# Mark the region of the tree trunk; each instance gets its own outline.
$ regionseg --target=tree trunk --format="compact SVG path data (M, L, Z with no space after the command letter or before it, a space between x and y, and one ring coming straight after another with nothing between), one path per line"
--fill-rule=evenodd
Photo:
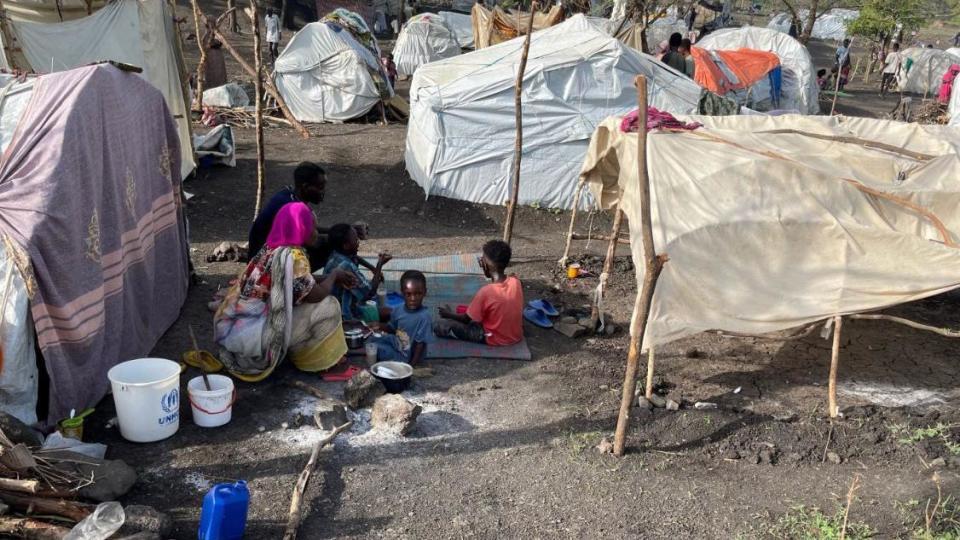
M801 35L799 41L804 44L807 44L810 39L818 13L817 12L819 5L819 0L811 0L807 20L805 24Z
M286 20L287 14L288 0L281 0L280 17L281 24L288 29L292 29L294 25L288 25Z
M231 33L240 33L240 28L237 19L236 10L234 9L228 16L228 22ZM226 0L227 11L236 7L235 0Z
M250 0L252 25L254 45L255 81L255 123L257 158L257 190L255 202L254 220L259 215L261 207L264 190L265 173L264 168L265 161L264 148L263 117L263 76L260 25L260 12L257 0Z

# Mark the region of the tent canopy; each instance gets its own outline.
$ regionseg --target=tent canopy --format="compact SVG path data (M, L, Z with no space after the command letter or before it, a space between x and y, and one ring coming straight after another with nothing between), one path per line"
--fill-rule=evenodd
M928 48L920 48L912 47L903 51L905 75L900 76L900 90L920 94L937 94L942 78L952 64L960 63L960 54L953 53L959 49L944 50Z
M768 76L771 71L781 64L776 54L769 52L746 49L710 51L694 46L691 51L695 61L695 79L698 84L715 93L725 95L729 92L746 89Z
M190 135L190 119L182 76L183 62L179 49L179 38L173 22L173 7L165 0L117 0L109 3L93 2L93 14L86 17L86 3L82 0L65 0L61 9L65 22L60 22L55 0L4 0L3 5L9 17L6 26L13 36L3 36L4 53L0 67L13 68L42 73L66 70L100 61L111 60L143 67L142 77L161 91L176 122L181 143L181 177L185 177L195 168ZM13 41L19 48L7 48Z
M475 49L481 49L510 40L526 32L530 17L529 12L522 12L518 15L515 11L508 12L496 6L491 10L479 4L474 4L471 14ZM556 4L546 13L537 11L533 15L533 28L534 32L556 25L563 20L563 9Z
M944 292L960 286L960 248L947 244L960 242L960 187L955 180L960 174L960 134L951 128L860 118L787 115L778 117L762 116L689 117L705 126L690 132L653 131L648 135L649 175L653 233L656 252L669 256L656 288L644 346L659 344L711 329L754 334L787 329L837 315L874 310ZM637 136L619 131L619 117L604 121L592 138L582 172L603 208L611 208L622 195L621 207L629 221L638 288L643 280L637 173ZM811 136L850 136L886 144L889 149ZM907 207L905 200L940 218L946 227L945 237L932 219ZM864 193L863 186L889 195L895 199ZM900 148L927 156L907 155Z
M461 48L470 49L475 48L473 32L472 19L470 15L449 11L439 11L439 15L443 18L448 27L452 29L457 40Z
M421 65L445 58L456 56L461 53L461 48L454 31L447 23L445 17L431 13L422 13L415 16L406 22L397 39L393 51L394 58L399 74L408 76L413 74Z
M859 10L834 8L818 14L812 30L811 37L817 39L840 41L847 37L847 25L859 17ZM779 31L788 34L792 19L791 14L783 12L775 15L768 24L767 28ZM806 24L809 10L800 8L797 15L802 23ZM798 28L798 34L803 30Z
M275 62L273 77L278 89L294 116L300 121L313 122L343 122L365 114L382 99L389 99L393 94L382 68L376 42L366 25L357 18L350 23L362 25L359 37L349 28L328 19L306 25L294 35ZM360 42L361 38L366 40L366 45ZM349 16L350 12L342 11Z
M521 169L520 203L570 209L579 170L590 135L601 120L612 114L622 114L636 105L635 76L642 73L648 78L651 103L660 109L680 114L696 112L702 91L692 80L596 29L583 15L577 15L561 24L533 34L523 84L524 151ZM406 168L427 194L498 205L506 201L514 148L515 119L514 84L522 47L521 38L421 67L414 75L410 90L411 108L406 148Z
M781 109L795 110L803 114L819 114L818 91L816 80L816 74L810 54L804 46L786 34L773 30L748 26L739 28L730 28L717 31L706 36L698 43L699 47L709 51L730 50L745 48L761 51L770 51L778 56L782 70L782 82Z

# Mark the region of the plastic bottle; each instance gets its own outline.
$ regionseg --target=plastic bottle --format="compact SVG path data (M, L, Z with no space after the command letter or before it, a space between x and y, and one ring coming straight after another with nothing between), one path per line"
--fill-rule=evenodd
M202 506L198 536L199 540L238 540L243 537L246 523L249 500L249 493L246 482L242 480L232 484L228 483L214 485L204 497Z
M116 502L106 502L98 505L94 512L78 523L66 536L63 540L106 540L124 525L125 513L120 503Z

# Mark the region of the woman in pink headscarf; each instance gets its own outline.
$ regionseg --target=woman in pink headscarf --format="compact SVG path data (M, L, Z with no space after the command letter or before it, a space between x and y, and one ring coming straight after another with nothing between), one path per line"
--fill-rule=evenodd
M354 276L344 272L333 272L319 280L311 274L309 261L303 246L315 244L317 233L313 214L305 203L295 202L284 206L276 216L264 247L255 254L238 280L225 297L214 318L215 338L220 348L220 360L232 374L245 381L258 381L268 376L288 352L297 367L307 371L320 371L335 365L347 351L341 323L340 305L329 293L335 284L348 288L353 286Z

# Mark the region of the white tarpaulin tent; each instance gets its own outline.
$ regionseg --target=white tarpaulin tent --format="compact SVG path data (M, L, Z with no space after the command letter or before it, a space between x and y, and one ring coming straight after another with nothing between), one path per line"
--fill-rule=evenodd
M322 22L315 22L306 25L294 35L276 60L274 78L277 87L295 118L308 122L340 122L349 120L365 114L381 100L381 92L374 78L374 74L383 75L379 58L357 41L349 31L338 26ZM393 89L387 89L391 96Z
M461 48L453 30L446 22L444 17L431 13L422 13L415 16L405 23L396 41L393 51L394 58L399 74L408 76L413 74L421 65L461 54Z
M816 74L810 54L804 46L786 34L774 30L747 26L747 27L723 29L710 34L697 43L697 46L707 50L732 50L744 48L773 52L780 58L782 70L782 90L781 109L795 110L803 114L816 114L820 112L818 100L819 92L816 81Z
M445 11L440 11L439 14L444 20L449 28L453 30L455 36L461 48L470 49L474 49L474 41L472 19L470 15L460 13Z
M656 287L644 345L659 344L711 329L753 334L784 330L832 316L873 310L938 294L960 286L960 233L959 132L951 128L860 118L787 115L778 117L757 116L691 117L705 126L692 132L651 131L647 143L654 250L669 257ZM643 276L637 170L637 136L619 131L619 117L604 122L593 136L582 171L602 207L611 209L622 192L621 208L631 224L631 246L640 288ZM884 148L828 138L848 136L888 145Z
M907 48L903 53L905 75L900 76L900 90L920 94L928 93L934 95L938 92L942 78L951 65L960 63L960 56L953 54L957 49L952 49L947 51L929 48ZM909 69L905 68L909 62Z
M696 112L702 89L690 79L596 29L583 15L577 15L561 24L533 33L524 79L523 102L524 140L519 203L569 209L588 140L595 127L607 116L624 113L637 103L633 79L638 74L647 75L652 106L677 114ZM514 85L524 39L517 39L423 66L414 75L410 92L411 108L406 147L406 166L413 179L429 194L483 203L500 204L507 200L513 155L515 126Z
M2 35L4 52L0 67L25 69L39 73L61 71L102 61L109 60L130 64L143 68L142 76L162 92L176 124L181 144L181 176L186 177L194 168L189 115L181 75L182 60L179 50L179 38L173 22L173 8L168 2L160 0L119 0L108 3L88 16L79 7L87 8L84 2L63 2L66 15L83 17L60 23L54 0L7 0L2 3L9 17L6 25L13 36ZM21 50L8 48L11 41Z
M811 37L817 39L842 41L847 35L847 25L859 17L859 10L855 10L839 8L834 8L818 15L813 26ZM790 13L779 13L772 18L766 27L788 34L792 19ZM809 11L801 8L798 13L801 23L806 24ZM803 31L799 27L797 31L798 35Z
M948 106L949 122L949 126L960 127L960 81L955 80L951 90L951 97Z

